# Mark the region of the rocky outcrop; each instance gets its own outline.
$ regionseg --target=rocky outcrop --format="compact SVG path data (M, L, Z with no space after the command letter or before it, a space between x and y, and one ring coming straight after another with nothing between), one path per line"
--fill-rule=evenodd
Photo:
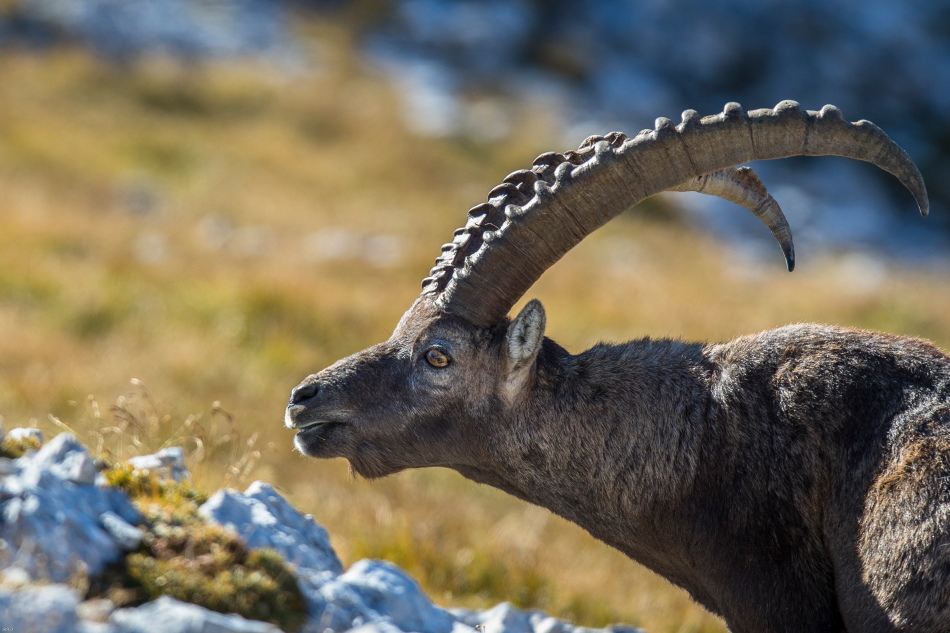
M142 516L123 492L108 485L86 449L70 434L60 434L39 449L16 459L0 459L0 620L18 633L44 632L119 633L276 633L275 625L216 612L164 596L135 608L116 608L108 599L85 600L72 586L77 575L94 576L129 552L138 548L143 537ZM307 616L304 632L357 630L363 633L461 633L475 629L492 633L589 633L593 632L536 612L524 612L506 603L486 611L447 610L434 604L404 570L384 560L360 560L346 570L331 546L328 532L309 515L302 514L265 482L253 482L244 493L224 489L211 496L197 511L203 519L235 532L249 548L272 548L291 564L306 602ZM179 480L188 476L181 450L167 450L131 460L138 469L154 469L164 477ZM611 631L633 633L634 629L614 626Z
M59 583L64 582L77 573L98 574L107 564L117 561L123 553L138 546L141 535L135 525L141 521L141 515L121 491L95 485L97 470L87 450L71 435L61 433L34 454L8 461L4 468L7 474L0 481L0 566L24 574L32 580Z

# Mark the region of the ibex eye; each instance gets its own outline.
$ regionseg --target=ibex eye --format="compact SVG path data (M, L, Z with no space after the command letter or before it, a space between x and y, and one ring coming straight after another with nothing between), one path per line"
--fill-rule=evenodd
M425 354L426 361L432 366L438 368L443 368L449 365L450 361L449 356L442 351L436 348L428 349Z

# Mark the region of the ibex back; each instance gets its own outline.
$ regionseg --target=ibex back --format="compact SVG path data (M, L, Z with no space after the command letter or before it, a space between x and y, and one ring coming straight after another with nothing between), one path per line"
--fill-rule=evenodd
M898 177L927 213L927 195L918 170L903 150L870 122L848 123L832 105L813 113L785 101L772 109L745 112L735 103L711 118L687 110L678 126L665 119L632 139L619 134L590 138L575 152L541 155L531 169L512 173L478 206L439 257L418 298L398 324L391 338L309 377L293 390L285 419L300 452L316 458L345 457L359 475L374 478L408 468L441 466L548 508L680 586L739 633L861 631L950 632L950 358L923 341L857 330L815 325L788 326L717 345L643 339L620 345L600 345L574 356L544 336L545 316L540 302L532 301L511 321L507 312L547 268L589 233L644 198L664 190L698 190L738 202L760 216L783 247L790 270L794 263L791 235L782 212L751 170L734 166L747 161L802 155L836 155L869 161Z

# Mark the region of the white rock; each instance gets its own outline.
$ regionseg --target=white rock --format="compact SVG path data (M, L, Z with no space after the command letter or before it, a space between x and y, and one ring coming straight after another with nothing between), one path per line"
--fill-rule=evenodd
M31 586L31 581L62 582L78 571L96 574L127 551L138 548L145 534L134 525L143 519L121 490L88 484L97 477L89 453L71 435L61 434L37 451L13 461L0 485L0 625L16 622L15 631L103 633L278 633L272 625L214 612L165 597L137 608L114 610L109 600L81 603L77 595L63 585ZM310 516L301 514L268 484L256 481L243 494L232 490L220 490L198 509L202 517L235 531L250 548L273 548L295 568L297 583L305 597L310 618L303 633L358 630L362 633L470 633L476 625L485 633L633 633L635 629L620 627L602 630L580 628L537 612L522 612L506 602L482 613L460 609L451 613L433 604L407 572L386 561L362 560L345 572L330 543L327 531ZM137 468L159 469L159 474L178 479L187 476L180 450L168 450L129 461Z
M97 622L106 623L111 613L115 611L116 605L110 600L103 597L98 599L93 599L82 602L77 606L76 612L78 617L82 620L90 622Z
M20 472L19 471L19 467L17 465L15 460L10 458L0 457L0 476L4 476Z
M31 577L23 569L15 567L8 567L0 573L0 583L7 589L12 589L22 587L31 583Z
M373 622L364 624L351 629L346 633L403 633L401 629L390 623L386 622Z
M28 458L29 468L33 473L48 471L62 479L81 485L91 485L94 481L97 473L94 463L87 450L73 435L66 433L61 433L40 448L32 457Z
M80 599L77 593L69 587L59 584L32 586L11 590L0 587L0 628L15 633L73 633L78 630L78 620L76 612Z
M7 434L8 438L15 441L21 441L30 438L35 438L41 445L43 442L43 434L39 429L31 428L12 428Z
M137 608L119 609L113 612L108 620L116 633L281 633L277 627L269 623L246 619L234 614L221 614L192 604L184 603L169 597L165 596Z
M533 632L536 633L570 633L574 631L580 632L582 630L586 631L587 629L576 628L562 620L540 613L531 614L530 620Z
M521 611L506 601L480 614L477 618L477 622L485 633L533 633L533 628L529 614Z
M268 484L259 481L251 484L243 494L233 490L220 490L199 508L199 514L208 520L229 528L238 534L250 548L272 548L296 568L298 585L306 600L309 614L315 622L320 622L320 629L346 630L325 625L326 600L320 589L328 581L343 572L343 566L330 544L328 532L313 520L313 516L301 514ZM355 624L350 620L345 628L350 628Z
M477 627L484 633L644 633L642 630L624 625L616 625L603 629L597 629L576 626L570 623L547 615L539 611L523 611L504 601L490 609L481 612L465 609L452 609L450 613L461 622L471 627Z
M183 449L179 447L169 447L150 455L139 456L128 459L128 463L135 468L152 472L175 481L181 481L191 476L185 464Z
M95 574L122 555L123 549L112 534L104 528L100 517L109 511L128 524L140 522L141 516L124 494L118 490L99 488L74 481L88 482L87 466L91 461L86 450L70 434L60 434L38 451L15 460L19 471L0 480L0 567L20 568L32 578L55 582L65 582L74 572L83 571Z
M78 485L94 485L98 473L93 460L86 451L73 451L63 456L62 461L54 465L51 470L65 480L69 481Z
M377 560L361 560L354 565L339 579L358 589L369 607L391 619L394 624L403 630L424 633L446 633L452 629L454 620L448 612L434 605L422 591L416 581L403 570L390 562Z
M110 511L107 511L100 515L100 520L103 526L106 530L113 538L117 545L124 550L128 551L135 550L140 544L144 537L144 532L140 529L132 525L115 513Z
M232 490L220 490L199 508L199 514L209 520L232 529L252 548L273 548L299 570L336 575L343 571L343 566L330 544L327 530L315 522L312 516L302 514L298 511L268 484L256 480L243 494Z

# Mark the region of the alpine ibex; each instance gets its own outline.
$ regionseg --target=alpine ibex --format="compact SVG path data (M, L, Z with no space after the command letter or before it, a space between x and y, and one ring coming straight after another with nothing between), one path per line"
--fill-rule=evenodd
M801 155L837 155L868 161L896 176L912 193L925 216L929 206L922 178L907 154L870 122L848 123L833 105L814 113L787 101L773 108L746 112L736 103L707 118L686 110L679 126L664 118L632 139L618 133L587 139L577 151L539 156L531 169L512 173L469 213L468 222L443 249L419 297L402 318L391 338L306 378L291 394L285 420L301 453L318 458L345 457L357 474L373 479L408 468L440 465L554 511L685 589L737 633L875 631L950 632L950 359L926 341L823 325L792 325L718 344L642 339L618 345L601 344L575 356L544 336L545 314L539 301L530 301L512 321L506 314L547 268L596 228L643 199L665 190L700 190L736 201L757 212L783 246L790 269L794 260L790 232L780 209L744 162Z

